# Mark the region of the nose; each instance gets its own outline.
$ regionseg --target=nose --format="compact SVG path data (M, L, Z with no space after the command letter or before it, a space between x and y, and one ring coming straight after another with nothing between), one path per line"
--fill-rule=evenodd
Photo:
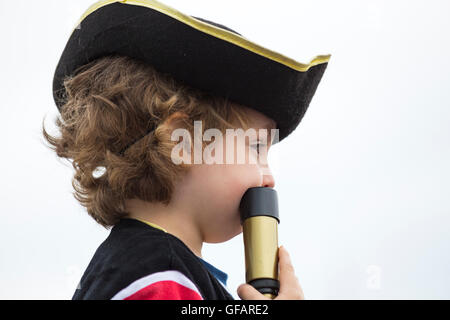
M274 188L275 186L275 181L273 176L269 168L270 167L263 167L262 170L261 175L262 173L262 185L263 187L267 187Z

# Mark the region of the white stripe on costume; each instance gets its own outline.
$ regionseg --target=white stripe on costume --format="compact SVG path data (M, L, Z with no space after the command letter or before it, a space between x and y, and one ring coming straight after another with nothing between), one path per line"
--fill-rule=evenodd
M190 289L202 296L197 288L193 282L182 273L178 271L174 270L165 271L154 273L139 279L135 281L112 297L111 300L122 300L128 297L142 289L154 283L161 281L173 281Z

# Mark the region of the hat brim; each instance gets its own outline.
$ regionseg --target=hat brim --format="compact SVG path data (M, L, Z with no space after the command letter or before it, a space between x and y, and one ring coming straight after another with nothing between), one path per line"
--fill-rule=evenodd
M65 102L63 80L66 76L73 75L77 68L103 56L114 54L125 55L148 63L160 72L169 74L182 83L223 97L261 112L275 121L279 130L279 141L285 138L297 127L306 111L326 68L330 55L320 55L315 57L307 64L299 62L250 41L233 30L216 23L186 15L157 1L146 0L134 1L120 1L108 0L95 3L84 13L74 28L57 65L53 81L53 96L59 111Z

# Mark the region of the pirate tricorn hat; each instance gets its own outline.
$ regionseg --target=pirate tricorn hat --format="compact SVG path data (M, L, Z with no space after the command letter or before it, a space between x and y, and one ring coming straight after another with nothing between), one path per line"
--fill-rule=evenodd
M119 1L103 0L92 4L81 17L74 28L58 62L53 78L53 96L59 111L65 102L65 91L62 80L67 76L73 75L77 68L103 56L114 54L125 55L145 62L151 65L158 71L172 75L175 79L190 86L209 92L261 112L276 122L279 133L278 141L282 140L296 128L305 113L326 68L330 55L318 55L308 63L301 63L250 41L232 29L204 19L187 15L156 1L150 0Z

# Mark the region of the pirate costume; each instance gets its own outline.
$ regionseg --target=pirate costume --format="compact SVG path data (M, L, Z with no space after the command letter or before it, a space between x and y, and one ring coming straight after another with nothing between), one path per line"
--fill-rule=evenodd
M236 31L217 23L184 14L157 1L147 0L122 1L106 0L94 3L81 17L73 30L56 67L53 80L53 97L59 112L63 107L67 98L63 82L65 77L76 75L80 67L101 57L109 55L125 55L152 65L157 71L169 74L182 84L194 87L256 110L275 121L279 130L278 142L284 139L298 126L306 111L326 68L330 55L318 55L308 63L301 63L250 41ZM82 278L72 299L234 299L226 289L226 274L195 255L181 240L150 223L131 219L123 219L113 227L109 236L98 249ZM128 147L141 138L137 137ZM118 153L123 154L126 148ZM154 129L148 128L147 133Z
M96 251L84 274L72 299L152 300L234 300L226 286L227 275L201 258L196 256L181 240L167 232L162 227L146 221L124 218L113 227L109 235Z

